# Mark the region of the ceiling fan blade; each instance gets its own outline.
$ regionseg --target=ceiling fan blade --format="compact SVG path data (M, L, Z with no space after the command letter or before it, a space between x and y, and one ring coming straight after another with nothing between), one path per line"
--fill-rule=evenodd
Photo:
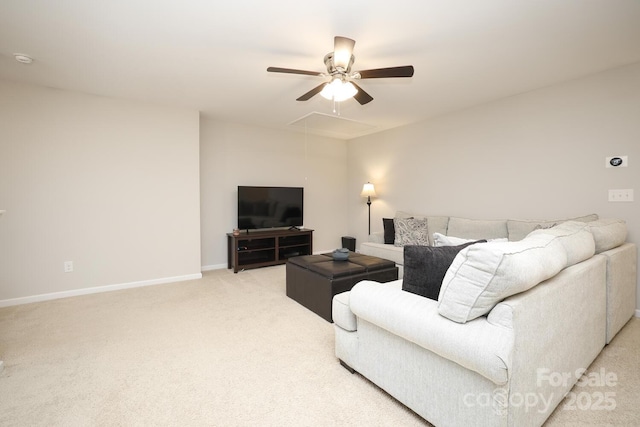
M268 67L267 70L269 72L285 73L294 74L310 75L315 76L323 76L323 73L318 72L301 70L285 68L273 67Z
M363 70L358 72L361 79L378 78L406 77L412 77L414 73L414 67L409 65L410 66L404 66L384 68L377 69Z
M334 63L335 67L340 67L345 70L348 68L352 55L355 42L354 40L344 37L338 36L334 36Z
M322 91L322 90L328 83L329 82L325 82L314 88L308 92L296 99L298 101L306 101L308 100L315 95Z
M353 97L358 102L362 105L364 105L372 101L374 98L372 97L360 87L355 83L352 80L351 83L355 86L358 91Z

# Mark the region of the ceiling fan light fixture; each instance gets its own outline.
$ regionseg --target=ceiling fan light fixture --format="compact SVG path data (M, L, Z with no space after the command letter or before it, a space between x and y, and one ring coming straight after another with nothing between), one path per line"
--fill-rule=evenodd
M337 102L341 102L346 100L354 96L358 91L352 83L347 81L344 81L338 78L336 78L324 87L320 93L323 97L329 100L333 100Z

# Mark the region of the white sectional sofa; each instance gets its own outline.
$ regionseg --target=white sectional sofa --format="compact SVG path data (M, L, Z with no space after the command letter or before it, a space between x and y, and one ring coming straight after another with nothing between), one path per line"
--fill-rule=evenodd
M461 250L447 269L437 300L402 290L403 280L383 284L367 281L356 284L351 291L336 295L333 302L336 355L342 364L366 377L424 418L437 426L541 426L602 349L635 313L637 246L626 242L626 224L620 220L572 221L554 221L548 229L527 221L504 223L447 218L447 227L438 229L445 235L475 239L510 238L514 240L473 244ZM431 231L444 223L443 217L435 217ZM564 378L560 383L550 378ZM394 259L376 252L377 256ZM394 254L399 250L388 248Z
M433 235L437 233L448 236L469 239L502 239L506 238L510 241L519 241L535 229L546 228L569 220L585 222L593 221L598 219L598 214L591 214L575 218L551 220L529 220L515 219L483 220L444 216L429 216L398 211L394 218L406 219L411 218L427 220L429 244L434 245ZM360 244L359 251L366 255L370 255L394 261L399 266L399 278L403 277L403 247L384 243L384 232L375 232L369 235L369 241Z

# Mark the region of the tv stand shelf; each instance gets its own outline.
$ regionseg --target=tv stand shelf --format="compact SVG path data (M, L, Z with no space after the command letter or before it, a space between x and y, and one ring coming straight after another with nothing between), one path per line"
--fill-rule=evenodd
M295 256L308 255L312 254L312 239L313 230L306 229L300 230L287 230L280 229L267 231L241 232L238 236L227 232L228 250L228 269L233 268L234 274L241 270L282 264L286 263L287 259Z

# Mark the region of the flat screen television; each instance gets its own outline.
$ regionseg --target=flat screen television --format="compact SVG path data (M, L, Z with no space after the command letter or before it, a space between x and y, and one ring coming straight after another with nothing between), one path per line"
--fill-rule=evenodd
M300 187L272 187L250 186L238 186L238 229L243 230L283 227L301 227L303 223L303 203L304 189Z

